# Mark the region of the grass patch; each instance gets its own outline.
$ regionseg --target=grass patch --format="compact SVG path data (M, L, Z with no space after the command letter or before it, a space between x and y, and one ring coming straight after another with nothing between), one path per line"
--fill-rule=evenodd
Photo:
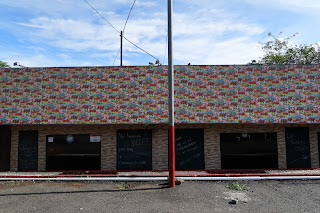
M245 190L249 190L249 187L244 184L240 184L237 182L233 182L235 183L227 184L226 183L226 188L233 190L241 191Z
M122 190L126 189L127 188L125 184L117 184L115 185L117 189Z
M10 186L8 187L15 186L17 183L15 181L9 181L2 184L5 186Z

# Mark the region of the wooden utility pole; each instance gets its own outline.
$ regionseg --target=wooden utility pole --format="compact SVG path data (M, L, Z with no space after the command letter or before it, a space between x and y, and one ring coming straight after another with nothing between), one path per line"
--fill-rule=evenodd
M120 50L121 48L120 52L121 50L120 56L121 54L120 59L120 66L122 66L122 62L123 50L123 31L121 31L120 36L121 40L120 38L121 42L121 45Z

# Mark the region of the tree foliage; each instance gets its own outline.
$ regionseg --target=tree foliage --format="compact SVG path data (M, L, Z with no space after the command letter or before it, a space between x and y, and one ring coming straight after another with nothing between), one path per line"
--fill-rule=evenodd
M271 32L267 35L273 39L264 43L263 42L259 42L265 54L259 61L252 60L250 64L320 64L320 48L318 44L313 44L291 45L289 44L289 40L297 35L299 33L296 33L289 37L285 38L278 38L282 33L281 31L276 37Z
M0 67L10 67L6 62L0 61Z

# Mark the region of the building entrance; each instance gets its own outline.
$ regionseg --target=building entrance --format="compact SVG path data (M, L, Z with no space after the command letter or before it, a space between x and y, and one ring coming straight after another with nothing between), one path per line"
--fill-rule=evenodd
M220 135L221 151L221 169L251 169L274 168L278 168L277 140L277 133L223 133Z
M9 171L10 167L10 161L11 135L11 126L9 125L0 125L0 165L0 171Z
M70 134L68 135L47 135L47 170L101 170L101 154L100 136L94 136L87 134Z

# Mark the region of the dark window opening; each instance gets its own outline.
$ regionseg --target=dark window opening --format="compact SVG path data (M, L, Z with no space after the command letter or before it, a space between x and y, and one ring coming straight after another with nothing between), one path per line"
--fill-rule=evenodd
M0 125L0 165L0 171L9 171L10 169L10 159L11 141L11 126L9 125Z
M204 129L175 129L175 162L176 170L201 170L205 169L204 154Z
M277 133L270 132L268 133L224 133L220 134L221 154L221 169L255 169L274 168L278 168L277 138Z
M320 164L320 132L318 132L318 148L319 162L319 166Z
M117 130L117 170L152 170L152 130Z
M47 135L47 170L101 170L101 142L90 142L90 134L71 134L69 135Z

